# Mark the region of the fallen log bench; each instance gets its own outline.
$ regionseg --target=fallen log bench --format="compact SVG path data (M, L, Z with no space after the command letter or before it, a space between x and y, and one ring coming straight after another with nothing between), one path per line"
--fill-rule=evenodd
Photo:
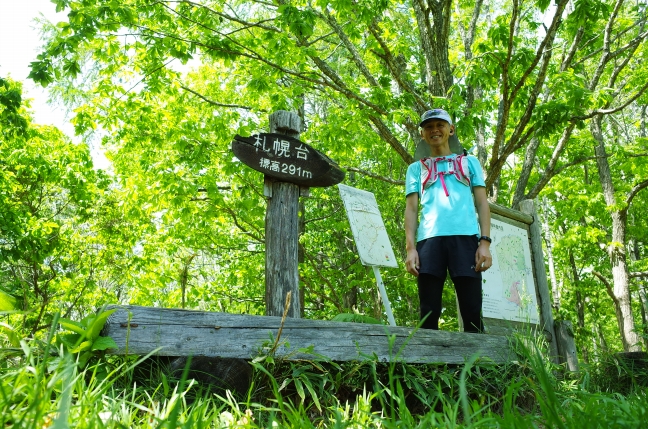
M257 316L175 309L135 306L109 306L116 311L108 318L101 335L110 336L117 344L118 349L110 349L108 353L144 355L154 352L157 356L197 356L248 359L269 354L285 359L346 361L376 359L381 362L434 363L461 364L474 355L495 363L503 363L515 359L509 340L506 336L455 332L422 330L406 327L288 318L269 316Z

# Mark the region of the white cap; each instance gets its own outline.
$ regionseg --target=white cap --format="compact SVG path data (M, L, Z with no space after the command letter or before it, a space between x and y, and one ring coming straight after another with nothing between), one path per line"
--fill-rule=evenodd
M427 111L422 115L420 125L421 127L430 120L435 119L440 119L448 122L451 126L453 123L449 113L442 109L433 109Z

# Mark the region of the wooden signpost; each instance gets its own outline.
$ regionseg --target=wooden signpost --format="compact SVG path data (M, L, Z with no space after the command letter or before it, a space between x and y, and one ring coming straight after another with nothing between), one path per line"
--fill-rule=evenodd
M232 150L239 160L250 167L271 177L276 181L287 182L306 187L326 187L334 185L342 181L345 175L332 160L302 141L284 134L272 133L264 133L248 137L235 136L232 145Z
M300 140L301 122L298 115L292 112L278 111L270 115L270 133L263 133L249 137L235 136L232 145L232 150L239 160L250 167L264 174L264 191L269 200L265 224L266 240L265 295L267 316L282 316L288 302L287 317L298 318L301 314L301 303L299 297L298 252L299 218L298 213L300 190L302 195L307 195L308 187L325 187L335 185L344 179L345 173L328 157Z

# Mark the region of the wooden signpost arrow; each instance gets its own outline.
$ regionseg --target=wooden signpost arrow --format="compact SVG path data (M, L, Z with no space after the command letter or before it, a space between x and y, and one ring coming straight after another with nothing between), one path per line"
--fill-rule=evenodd
M250 167L271 177L277 181L282 181L308 187L326 187L334 185L342 181L345 174L330 158L301 141L283 134L273 133L262 133L248 137L243 137L236 135L232 143L232 150L238 159Z
M341 182L346 174L338 165L325 155L300 140L301 122L297 114L285 111L278 111L270 115L270 133L263 133L249 137L235 136L232 142L232 150L239 160L250 167L265 174L265 193L269 200L266 216L265 227L266 260L265 275L265 286L266 316L283 316L285 303L289 305L286 313L288 317L299 318L301 314L301 306L299 290L298 255L299 218L298 213L300 191L312 187L328 187ZM286 300L289 293L291 298Z

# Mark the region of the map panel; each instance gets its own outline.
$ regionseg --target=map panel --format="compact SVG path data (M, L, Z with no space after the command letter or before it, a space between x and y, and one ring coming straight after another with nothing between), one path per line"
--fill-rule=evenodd
M482 274L483 280L483 316L486 317L535 324L539 324L539 317L537 308L536 289L532 269L531 254L527 231L496 219L491 220L491 233L492 243L490 248L493 259L493 264L491 268Z
M397 261L391 246L375 197L373 193L341 184L337 184L344 204L358 251L362 264L367 266L398 267Z

